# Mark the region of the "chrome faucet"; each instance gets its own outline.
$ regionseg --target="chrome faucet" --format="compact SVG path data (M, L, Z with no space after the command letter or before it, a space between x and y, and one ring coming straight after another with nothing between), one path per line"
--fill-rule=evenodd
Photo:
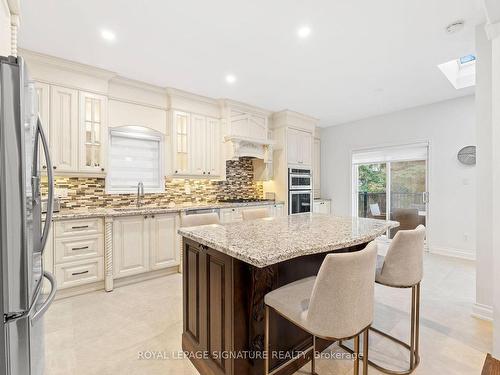
M138 184L137 189L137 198L136 205L137 207L141 207L143 203L142 200L144 197L144 186L142 181L141 180Z

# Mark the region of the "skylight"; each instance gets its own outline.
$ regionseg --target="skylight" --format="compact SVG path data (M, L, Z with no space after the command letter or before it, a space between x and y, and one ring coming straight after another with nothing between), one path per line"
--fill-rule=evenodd
M475 84L475 69L476 55L470 54L438 65L438 67L446 77L457 90L476 85Z

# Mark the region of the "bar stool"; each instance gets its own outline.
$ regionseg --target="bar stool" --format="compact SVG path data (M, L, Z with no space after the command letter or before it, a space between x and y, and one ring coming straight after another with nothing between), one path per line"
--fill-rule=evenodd
M206 213L202 214L182 215L181 218L181 226L184 227L198 226L202 225L215 224L219 224L220 222L219 217L217 213Z
M270 216L269 213L269 209L267 208L257 208L255 209L248 209L242 210L242 214L243 220L251 220L265 218Z
M409 369L404 371L396 371L385 368L371 361L368 361L370 365L382 372L389 374L406 375L412 373L420 363L419 350L420 285L423 275L423 260L424 242L426 231L424 225L419 225L415 230L399 230L392 240L385 257L379 256L377 258L376 283L389 287L398 288L412 288L411 314L410 345L392 336L373 327L369 328L373 331L385 337L409 350L410 354Z
M364 358L368 358L368 329L373 321L374 291L377 247L373 241L366 248L358 252L329 254L325 257L317 276L310 277L293 282L270 292L265 297L265 375L272 375L297 359L293 358L277 368L269 372L269 315L271 309L294 324L306 331L313 336L313 345L306 349L306 353L313 352L311 363L311 374L315 374L316 337L333 341L346 340L354 337L356 354L359 353L359 337L363 332L363 343ZM355 355L354 374L359 375L359 355ZM367 375L368 367L367 361L363 361L363 374Z

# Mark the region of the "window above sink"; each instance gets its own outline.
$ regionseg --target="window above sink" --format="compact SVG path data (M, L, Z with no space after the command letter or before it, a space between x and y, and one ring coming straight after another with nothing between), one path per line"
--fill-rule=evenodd
M109 165L106 180L106 193L117 194L128 194L137 192L137 187L139 182L143 182L145 193L159 193L165 191L164 176L164 137L161 133L145 127L139 126L124 126L122 127L112 128L109 132L108 163Z

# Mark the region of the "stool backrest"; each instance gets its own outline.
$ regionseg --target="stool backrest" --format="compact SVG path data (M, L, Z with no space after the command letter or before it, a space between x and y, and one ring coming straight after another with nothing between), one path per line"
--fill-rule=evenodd
M219 224L220 222L219 217L217 213L205 213L203 214L199 214L185 215L181 216L181 226L184 227L198 226L202 225L215 224Z
M350 253L329 254L325 258L321 266L314 285L306 318L308 327L317 335L327 338L346 338L354 336L373 322L374 291L377 253L377 245L372 241L363 250Z
M267 208L258 208L256 209L246 209L242 211L242 214L243 220L249 220L265 218L270 216L269 213L269 209Z
M424 225L419 225L416 229L410 230L399 230L393 238L389 247L381 270L377 280L383 284L399 287L409 287L417 284L422 280L423 274L423 261L424 243L426 231Z

